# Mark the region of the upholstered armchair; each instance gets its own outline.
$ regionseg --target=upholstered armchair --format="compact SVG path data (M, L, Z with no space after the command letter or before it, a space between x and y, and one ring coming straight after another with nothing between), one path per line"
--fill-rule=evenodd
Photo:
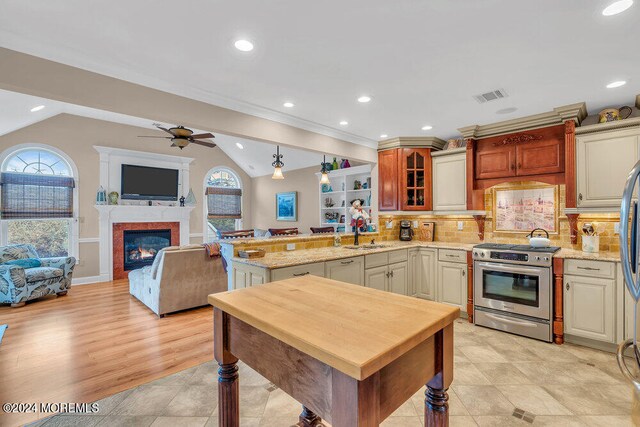
M33 245L21 244L0 247L0 303L10 303L12 307L21 307L28 301L50 294L65 295L70 287L73 271L76 261L74 257L39 258Z

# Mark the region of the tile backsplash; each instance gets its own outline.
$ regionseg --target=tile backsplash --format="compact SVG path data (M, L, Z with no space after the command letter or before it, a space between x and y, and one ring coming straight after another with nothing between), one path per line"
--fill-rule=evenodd
M417 220L420 228L424 222L435 222L435 241L444 241L466 243L481 243L478 234L478 225L471 215L448 215L444 216L424 215L386 215L382 211L379 216L380 240L397 240L399 235L399 220ZM582 228L583 223L596 223L604 225L604 230L600 235L600 251L619 251L618 235L614 233L614 224L619 221L619 213L598 213L596 214L581 214L578 219L578 227L580 237ZM501 243L527 244L526 233L495 232L493 221L493 190L488 188L485 192L485 206L486 210L484 242ZM576 245L571 244L568 218L564 215L565 203L565 186L560 184L558 191L558 232L550 235L551 245L581 250L581 241L579 237ZM519 182L499 186L503 188L507 187L521 188L531 184L538 185L540 183ZM387 220L392 220L393 227L389 229L385 228ZM462 230L458 230L458 222L462 222ZM417 236L421 235L419 230L415 230Z

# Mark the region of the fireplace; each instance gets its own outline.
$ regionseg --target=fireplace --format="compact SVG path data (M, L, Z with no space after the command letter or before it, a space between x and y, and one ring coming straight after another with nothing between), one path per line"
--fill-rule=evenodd
M113 267L112 274L113 280L126 279L129 271L152 264L156 254L161 249L168 246L179 245L181 241L180 234L180 222L135 222L133 223L116 223L112 224L113 234L112 246L113 256Z
M162 229L160 230L124 230L123 237L123 254L124 270L128 271L143 267L152 264L158 252L165 247L170 246L171 242L171 229Z

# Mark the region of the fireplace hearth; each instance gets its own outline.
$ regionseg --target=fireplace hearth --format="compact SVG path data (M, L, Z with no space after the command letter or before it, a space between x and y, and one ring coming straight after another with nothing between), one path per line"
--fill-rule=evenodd
M122 243L123 245L124 270L128 271L143 267L152 264L158 252L163 248L171 245L171 229L159 229L157 230L124 230Z

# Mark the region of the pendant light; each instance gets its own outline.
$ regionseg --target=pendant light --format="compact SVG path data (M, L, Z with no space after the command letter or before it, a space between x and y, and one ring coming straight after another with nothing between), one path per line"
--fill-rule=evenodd
M327 171L326 166L326 155L323 155L323 161L321 165L321 176L320 183L323 184L329 184L330 182Z
M273 155L274 161L272 165L274 168L274 172L272 176L272 179L284 179L283 173L282 172L282 168L284 164L281 160L283 156L279 152L279 146L277 146L277 153Z

